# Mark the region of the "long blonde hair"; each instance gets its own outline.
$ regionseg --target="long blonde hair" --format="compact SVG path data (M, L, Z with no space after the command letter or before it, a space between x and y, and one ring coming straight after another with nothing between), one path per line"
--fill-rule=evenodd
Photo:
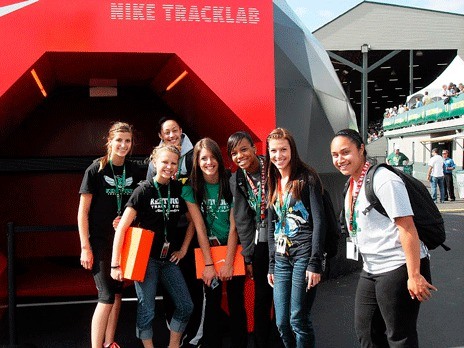
M133 126L127 123L118 121L113 123L108 132L107 139L105 146L107 151L106 155L100 158L100 162L99 171L103 170L103 169L108 163L111 157L111 142L115 136L117 132L126 133L130 133L132 138L131 152L134 145L134 130Z

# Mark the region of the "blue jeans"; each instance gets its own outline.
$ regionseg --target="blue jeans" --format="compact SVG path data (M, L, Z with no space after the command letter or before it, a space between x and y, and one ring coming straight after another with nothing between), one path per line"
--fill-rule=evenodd
M170 325L171 330L177 332L183 332L186 327L193 309L193 304L186 284L178 265L169 261L164 261L156 260L150 257L149 260L145 277L144 282L134 282L138 300L137 313L136 336L142 340L151 339L153 336L153 320L155 316L155 299L157 291L158 280L160 280L164 288L168 293L174 303L175 308Z
M311 348L315 346L315 338L314 331L310 317L312 305L314 301L317 287L314 287L307 291L306 271L309 261L308 257L296 259L276 255L274 275L274 298L276 319L276 323L283 342L286 348L294 347L301 348Z
M437 184L438 184L440 192L440 202L444 202L445 192L444 181L444 177L438 177L432 176L431 179L431 192L432 198L436 203L437 201Z

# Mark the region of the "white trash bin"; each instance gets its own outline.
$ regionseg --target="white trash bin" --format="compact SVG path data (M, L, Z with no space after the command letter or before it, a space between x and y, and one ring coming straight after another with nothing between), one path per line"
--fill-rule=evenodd
M464 197L464 170L459 170L461 171L456 171L456 179L458 190L459 196L462 200Z

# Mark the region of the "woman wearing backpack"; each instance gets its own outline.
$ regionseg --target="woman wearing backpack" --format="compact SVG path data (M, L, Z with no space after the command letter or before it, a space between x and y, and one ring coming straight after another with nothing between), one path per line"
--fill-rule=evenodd
M315 298L317 286L321 279L325 233L325 225L322 192L322 185L316 172L302 161L299 157L294 139L287 129L277 128L270 133L267 138L268 188L268 195L269 257L270 261L268 279L269 284L273 287L276 321L283 342L286 348L310 348L315 346L315 337L311 319L311 308ZM310 204L303 204L307 200ZM308 197L303 197L305 193Z
M373 189L391 219L373 209L365 215L363 211L369 204L365 192L365 176L370 166L363 141L358 132L350 129L345 129L337 132L331 144L331 153L334 166L343 174L350 177L350 185L344 201L346 225L350 236L347 241L347 258L357 259L359 251L363 259L363 266L358 283L355 302L355 329L362 347L418 347L418 339L416 327L420 303L431 297L431 290L438 290L431 284L430 267L427 248L419 239L413 220L413 213L406 188L401 178L385 168L380 168L374 173Z

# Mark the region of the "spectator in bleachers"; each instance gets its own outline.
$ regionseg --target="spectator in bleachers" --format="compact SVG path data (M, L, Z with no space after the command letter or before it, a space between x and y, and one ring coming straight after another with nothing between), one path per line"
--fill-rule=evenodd
M420 97L416 97L416 102L415 107L418 108L423 106L423 102L422 102Z
M464 87L463 83L459 83L458 88L457 95L462 94L464 91Z
M424 94L424 96L422 100L423 105L427 105L431 103L432 102L432 98L429 96L428 91L425 91Z

